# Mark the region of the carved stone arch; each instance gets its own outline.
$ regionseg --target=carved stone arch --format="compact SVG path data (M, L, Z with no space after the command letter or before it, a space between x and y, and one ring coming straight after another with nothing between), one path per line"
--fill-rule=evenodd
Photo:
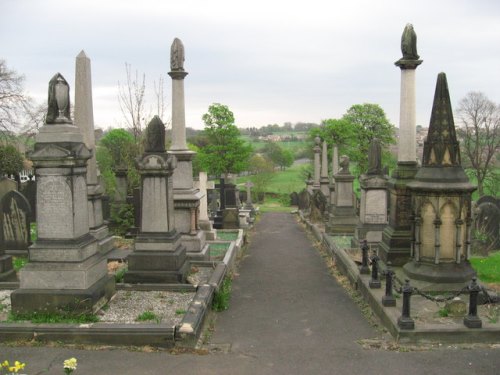
M421 249L420 251L421 257L426 258L433 259L435 251L435 229L434 222L436 218L436 212L434 204L428 199L424 199L421 205L420 219L421 217L420 234Z
M458 209L455 202L450 199L445 199L440 208L440 218L441 222L440 231L440 258L445 261L451 261L455 259L456 243L456 235L457 231L456 224L456 220L458 216Z

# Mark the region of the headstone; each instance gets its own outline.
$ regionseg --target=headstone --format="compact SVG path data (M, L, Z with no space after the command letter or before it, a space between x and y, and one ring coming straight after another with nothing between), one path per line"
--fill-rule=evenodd
M45 124L36 136L34 151L30 156L35 168L37 188L37 226L38 238L29 249L30 262L19 272L20 288L11 293L12 312L20 313L70 311L75 314L94 312L109 300L114 293L115 285L114 278L109 276L107 270L107 258L99 252L98 241L89 232L89 220L87 199L86 164L92 154L83 142L83 138L78 128L72 124L70 117L69 86L63 76L57 73L49 83L48 111Z
M290 201L292 206L298 206L299 204L299 196L297 192L292 192L290 195Z
M319 190L320 188L320 177L321 162L320 158L321 150L321 146L320 148L321 141L320 137L316 137L314 141L315 145L313 149L314 153L314 178L312 188L314 190Z
M246 190L246 196L245 209L253 210L254 209L252 201L251 190L251 189L254 185L251 181L247 181L245 184Z
M354 233L358 220L356 216L356 211L353 188L354 177L349 170L349 158L345 155L341 157L339 172L334 176L335 184L335 200L330 207L328 222L325 229L326 229L327 233L351 235Z
M17 183L13 180L9 178L4 176L5 177L0 177L0 199L6 194L11 191L13 191L17 190Z
M174 210L174 200L172 178L173 172L176 167L176 157L167 154L164 148L157 144L151 133L164 138L164 125L156 115L149 124L146 130L146 137L145 152L137 161L137 168L141 178L141 201L140 230L134 242L134 249L128 258L128 271L125 275L125 283L184 283L189 266L187 261L186 248L182 245L180 233L176 230Z
M381 162L382 158L382 151L379 139L374 138L370 144L368 159L368 170L366 174L361 175L359 179L360 183L361 193L359 220L352 242L352 247L359 247L361 240L366 240L372 249L377 248L382 238L382 234L388 220L387 213L388 202L387 201L387 180L383 173L383 170Z
M16 191L10 191L0 199L0 246L6 251L11 254L18 253L28 253L28 247L31 243L30 237L31 209L29 202L22 194Z
M476 202L475 209L475 213L474 228L476 251L480 252L483 255L487 255L489 251L500 249L500 235L499 231L500 215L500 208L496 198L489 196L483 196Z

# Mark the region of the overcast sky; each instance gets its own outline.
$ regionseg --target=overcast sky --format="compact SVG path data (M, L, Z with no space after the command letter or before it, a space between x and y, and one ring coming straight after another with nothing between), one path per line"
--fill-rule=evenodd
M73 90L75 57L83 49L92 62L94 117L96 126L104 128L124 125L118 99L118 82L126 81L125 63L146 76L148 113L153 104L153 82L163 75L169 113L171 80L168 75L170 47L175 36L183 41L186 55L185 68L189 73L185 80L186 125L200 129L204 126L201 117L213 102L226 104L234 113L237 125L243 127L288 122L319 122L324 119L341 117L352 104L377 103L385 110L390 121L397 126L399 121L400 69L393 64L401 57L400 40L405 23L413 23L418 39L418 52L424 61L417 71L417 124L428 126L437 73L446 71L453 107L469 91L482 91L493 101L500 103L500 0L455 1L325 0L278 1L274 0L162 0L117 0L0 0L0 59L5 59L9 67L24 75L26 90L39 102L46 102L48 82L57 71L64 75Z

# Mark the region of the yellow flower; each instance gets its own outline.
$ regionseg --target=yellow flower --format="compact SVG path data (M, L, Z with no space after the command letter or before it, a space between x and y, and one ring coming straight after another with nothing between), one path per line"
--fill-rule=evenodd
M3 367L9 368L7 367L9 367L9 363L6 359L1 365Z
M77 367L77 359L73 357L73 358L68 359L64 361L64 368L66 369L75 370Z

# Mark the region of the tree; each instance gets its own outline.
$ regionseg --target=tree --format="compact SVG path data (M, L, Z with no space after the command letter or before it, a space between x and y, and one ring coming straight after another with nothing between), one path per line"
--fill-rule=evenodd
M30 103L30 99L25 95L23 85L24 81L24 77L15 71L8 68L4 60L0 60L0 132L2 137L8 137L14 133L19 128L26 110Z
M294 158L294 154L289 150L282 148L278 143L272 142L267 142L262 149L262 153L266 155L275 165L279 166L282 171L287 167L289 167L293 164Z
M500 107L488 99L486 95L481 92L469 92L465 97L460 100L456 111L460 126L456 131L462 139L462 152L472 174L477 181L478 187L478 193L480 196L484 195L484 186L490 178L494 180L498 178L497 174L494 169L495 160L494 156L500 148Z
M10 145L6 145L4 146L0 146L0 175L15 175L19 173L23 168L23 156L14 146Z
M241 139L239 130L234 124L234 116L227 106L217 103L215 103L209 106L207 113L202 116L205 125L204 132L209 143L200 149L198 156L201 167L211 174L217 176L222 176L229 173L238 173L246 169L252 151L252 147Z
M250 166L249 170L253 175L251 179L254 185L253 189L252 191L257 201L263 200L265 196L265 192L271 181L274 177L274 166L272 161L260 154L254 154L250 160Z
M127 168L128 186L130 193L134 188L139 186L139 176L135 166L135 158L139 155L140 150L134 138L130 133L123 129L113 129L103 136L99 142L98 150L101 147L105 148L108 152L98 151L96 157L102 174L108 178L110 178L110 172L114 176L114 171L118 168ZM111 166L111 172L109 169Z
M142 75L142 79L139 78L138 70L135 71L135 78L132 77L131 70L131 66L125 62L126 76L126 82L123 87L119 82L119 97L118 95L121 110L127 124L131 130L136 141L138 141L142 133L143 126L145 122L144 106L145 100L144 98L145 94L145 74Z
M366 171L367 165L367 157L370 143L373 138L378 138L383 148L391 144L395 143L394 132L394 126L388 120L383 109L379 105L366 103L354 105L343 115L342 119L351 124L355 136L352 143L350 152L352 161L357 162L358 170L362 172Z

